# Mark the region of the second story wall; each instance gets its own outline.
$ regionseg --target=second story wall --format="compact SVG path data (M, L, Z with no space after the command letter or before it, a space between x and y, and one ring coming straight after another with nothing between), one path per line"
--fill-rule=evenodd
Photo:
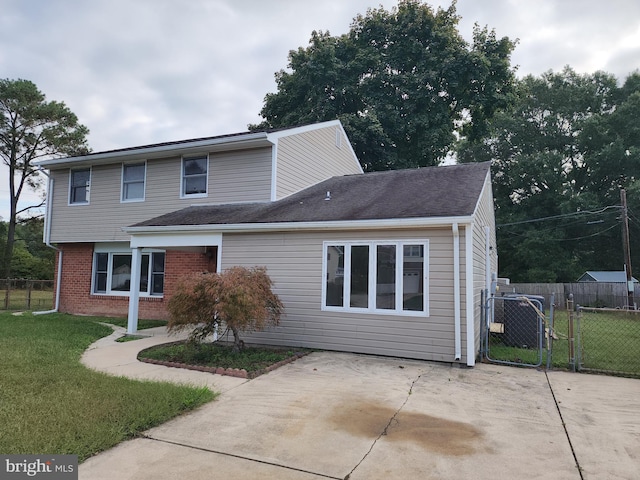
M362 173L359 163L340 125L334 124L326 127L289 135L279 139L277 144L276 175L276 183L275 200L285 197L311 185L318 183L334 176Z
M209 153L208 186L206 196L181 198L181 157L153 159L146 162L145 194L144 201L121 202L122 163L92 166L91 171L91 181L88 204L69 205L69 168L50 170L54 184L52 195L51 242L85 242L128 241L129 237L122 231L123 227L195 204L269 201L271 192L272 154L271 148Z

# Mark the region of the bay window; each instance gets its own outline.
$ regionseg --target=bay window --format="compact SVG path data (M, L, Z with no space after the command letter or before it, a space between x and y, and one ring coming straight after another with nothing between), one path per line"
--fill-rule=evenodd
M404 240L403 241L335 242L325 242L323 248L324 255L323 269L322 310L329 310L395 314L421 316L428 315L428 240Z

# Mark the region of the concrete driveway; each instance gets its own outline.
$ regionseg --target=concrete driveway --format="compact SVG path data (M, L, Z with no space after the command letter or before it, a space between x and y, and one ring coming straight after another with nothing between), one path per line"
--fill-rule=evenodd
M484 364L468 370L443 364L350 354L317 352L248 382L237 379L218 400L147 432L144 438L128 441L81 464L80 479L263 479L439 479L637 479L640 475L640 381L636 380L558 372L545 372Z

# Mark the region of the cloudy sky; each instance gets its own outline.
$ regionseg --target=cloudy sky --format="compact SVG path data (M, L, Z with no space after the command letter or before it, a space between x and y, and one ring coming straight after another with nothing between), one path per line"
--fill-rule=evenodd
M248 124L257 122L265 93L275 91L274 72L286 67L288 50L307 46L312 30L328 30L334 35L346 33L354 16L372 7L392 8L398 1L394 0L9 0L0 0L0 78L32 80L49 100L64 101L90 130L89 143L94 151L245 131ZM458 0L459 32L470 40L474 22L495 28L497 35L520 39L511 61L518 66L518 75L537 74L569 65L579 72L609 71L621 79L640 67L640 1L630 0ZM8 218L7 170L0 170L0 216ZM449 0L432 0L431 6L449 7Z

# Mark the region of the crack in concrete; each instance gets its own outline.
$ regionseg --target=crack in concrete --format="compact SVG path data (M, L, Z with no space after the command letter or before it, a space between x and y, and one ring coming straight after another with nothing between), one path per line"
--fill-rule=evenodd
M299 472L305 473L316 476L333 480L344 480L341 478L320 473L289 466L267 461L244 456L202 447L195 446L163 439L156 438L143 434L139 438L144 438L149 440L183 447L201 451L249 461L253 462L277 467Z
M407 396L402 404L396 411L380 434L373 442L370 448L363 457L346 476L342 480L349 480L351 476L355 471L365 460L370 454L377 443L382 437L387 435L389 428L395 420L398 415L407 403L412 393L413 388L416 382L420 379L423 374L420 374L413 380L409 389Z
M575 451L565 422L558 402L549 379L548 372L545 370L545 374L550 391L562 424L563 428L571 450L575 463L577 469L581 480L585 480L577 455Z

